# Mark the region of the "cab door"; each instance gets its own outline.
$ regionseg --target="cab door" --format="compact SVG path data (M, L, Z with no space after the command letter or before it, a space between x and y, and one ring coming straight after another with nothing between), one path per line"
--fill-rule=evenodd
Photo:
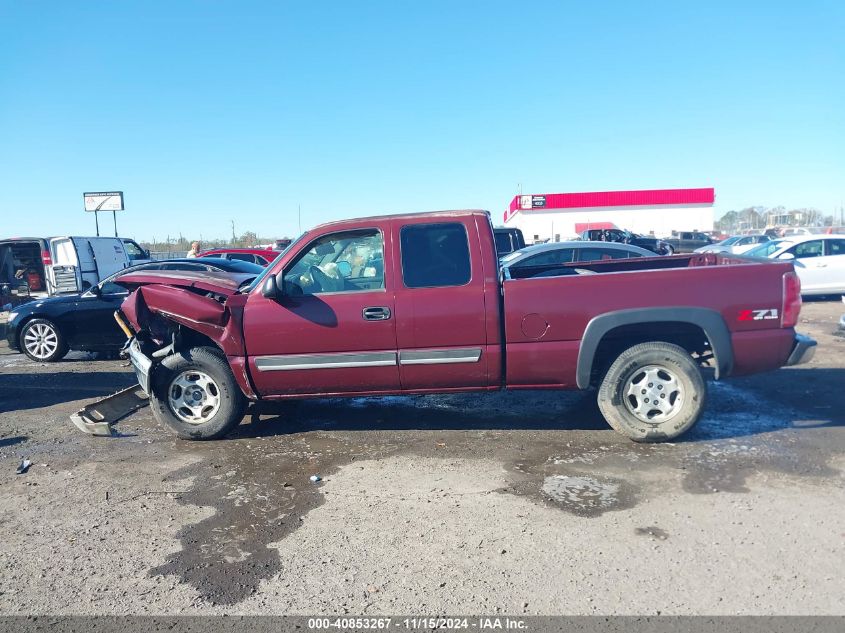
M484 270L475 216L454 219L447 216L434 220L430 218L416 219L404 223L397 219L394 228L394 258L397 281L396 306L400 377L403 390L421 390L479 388L489 385L488 325L493 326L499 322L493 315L488 322L487 311L492 309L498 315L498 285L494 293L484 277L495 279L496 272ZM494 353L498 367L498 344ZM494 247L491 242L490 252L493 259Z
M290 394L321 394L392 391L399 389L396 342L394 289L390 271L384 268L384 252L391 247L390 235L381 225L319 235L273 273L283 280L283 295L277 298L265 298L258 287L250 294L244 312L244 334L250 370L257 391L264 397L282 396Z

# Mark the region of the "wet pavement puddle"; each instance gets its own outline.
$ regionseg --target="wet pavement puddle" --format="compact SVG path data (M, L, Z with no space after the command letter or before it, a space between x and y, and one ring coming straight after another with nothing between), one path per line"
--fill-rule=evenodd
M460 460L485 459L502 463L508 484L491 492L521 496L586 520L635 507L645 495L695 493L746 492L745 478L762 470L809 476L830 476L838 473L825 464L831 453L806 454L796 450L791 434L798 432L790 427L791 411L772 416L759 424L746 418L736 403L727 402L720 411L711 411L691 440L660 444L634 444L608 431L560 431L489 428L489 417L475 409L454 407L452 399L391 398L297 405L296 418L309 420L280 428L278 419L243 424L232 440L215 443L171 442L176 449L202 459L168 477L173 481L192 477L194 484L177 503L212 508L215 512L206 519L183 527L177 535L182 547L149 574L174 576L196 588L203 599L219 605L235 605L256 592L262 581L284 572L277 549L286 537L302 526L306 514L328 501L322 483L309 482L311 474L330 479L345 465L402 456ZM638 527L634 533L660 540L669 537L657 526ZM674 484L660 484L645 474L656 469L669 475ZM741 400L744 394L734 391L727 394ZM736 437L727 437L722 422Z

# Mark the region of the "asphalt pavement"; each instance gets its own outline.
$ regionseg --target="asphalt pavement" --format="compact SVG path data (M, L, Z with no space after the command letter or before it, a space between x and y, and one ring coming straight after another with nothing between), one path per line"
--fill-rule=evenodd
M837 333L841 302L806 302L799 329L820 341L816 358L808 365L711 384L706 415L689 435L671 444L637 445L611 431L601 418L592 393L520 392L498 394L306 400L251 415L226 441L198 443L175 440L144 408L118 424L115 438L89 437L74 428L67 417L90 401L133 384L128 364L77 352L58 364L38 364L0 345L0 614L339 614L446 613L573 614L845 614L841 575L845 564L845 338ZM14 474L21 457L33 461L27 473Z

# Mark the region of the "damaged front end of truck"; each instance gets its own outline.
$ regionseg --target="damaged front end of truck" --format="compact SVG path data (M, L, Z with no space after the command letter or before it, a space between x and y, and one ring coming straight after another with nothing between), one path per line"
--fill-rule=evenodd
M154 377L158 366L171 355L200 347L207 347L220 351L226 358L244 395L255 397L243 367L244 351L241 322L246 295L239 292L250 282L253 276L227 273L199 273L185 272L173 273L153 271L128 274L117 281L131 292L121 305L120 312L131 330L126 350L143 390L150 395L155 384Z

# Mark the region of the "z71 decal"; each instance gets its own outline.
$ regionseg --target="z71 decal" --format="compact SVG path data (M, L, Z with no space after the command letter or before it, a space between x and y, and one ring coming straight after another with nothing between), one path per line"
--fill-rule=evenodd
M739 314L738 320L743 321L749 321L770 320L779 319L778 310L773 308L771 309L747 310L741 310Z

